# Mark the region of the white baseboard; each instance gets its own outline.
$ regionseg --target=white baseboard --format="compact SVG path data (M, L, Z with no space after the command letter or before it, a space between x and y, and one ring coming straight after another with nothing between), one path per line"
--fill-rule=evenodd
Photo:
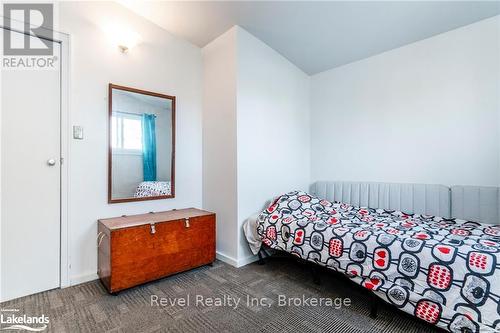
M218 251L216 253L216 258L232 266L237 268L242 267L258 260L258 257L253 255L240 259L236 259ZM99 279L97 273L91 273L89 274L84 274L76 276L72 276L70 279L70 283L68 287Z
M251 255L249 256L238 260L238 268L241 267L242 267L259 260L257 259L259 259L257 255Z
M225 254L221 252L217 251L216 254L216 258L232 266L237 268L242 267L258 260L258 257L253 255L240 259L236 259ZM69 286L73 286L98 279L97 273L90 273L71 277Z
M258 260L258 257L253 255L240 259L236 259L218 251L216 253L217 260L218 259L234 267L238 268L249 264Z
M236 259L225 254L221 252L217 251L216 254L216 258L234 267L239 268L254 262L258 260L258 257L253 255L240 259ZM73 286L98 279L97 273L90 273L71 277L69 286Z
M97 273L91 273L89 274L84 274L76 276L72 276L70 279L70 286L74 286L80 284L98 279L98 277Z
M221 252L217 251L216 252L216 258L223 262L235 267L238 267L238 260L225 254Z

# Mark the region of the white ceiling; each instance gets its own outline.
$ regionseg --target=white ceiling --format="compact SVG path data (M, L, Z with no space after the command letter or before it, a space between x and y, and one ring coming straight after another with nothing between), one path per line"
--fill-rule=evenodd
M113 89L113 96L123 96L126 98L133 98L142 103L146 103L154 107L161 109L171 110L171 104L172 104L171 100L159 97L148 95L127 91L117 89ZM137 110L140 111L142 110Z
M416 1L380 2L376 1L330 2L257 1L253 2L242 1L226 2L204 1L199 2L181 1L140 1L118 0L124 5L172 33L202 47L235 25L239 25L283 55L308 74L313 74L361 59L420 40L493 16L500 14L500 1L471 2L459 1Z

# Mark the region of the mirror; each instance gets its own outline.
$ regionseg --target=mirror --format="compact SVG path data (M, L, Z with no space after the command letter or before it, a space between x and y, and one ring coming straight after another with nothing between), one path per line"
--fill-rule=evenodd
M132 88L109 84L109 156L108 179L108 202L113 203L171 198L175 197L175 101L175 97Z

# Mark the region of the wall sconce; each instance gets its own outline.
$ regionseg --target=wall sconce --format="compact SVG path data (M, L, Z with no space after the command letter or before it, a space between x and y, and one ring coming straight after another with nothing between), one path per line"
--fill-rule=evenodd
M103 30L106 34L111 42L119 48L122 53L127 53L131 49L136 46L141 42L141 36L136 32L127 27L116 24L108 24L103 27Z

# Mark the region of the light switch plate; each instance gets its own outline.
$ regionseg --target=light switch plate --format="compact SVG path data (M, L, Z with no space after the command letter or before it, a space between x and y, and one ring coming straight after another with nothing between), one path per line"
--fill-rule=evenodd
M81 126L75 126L77 125L73 126L73 137L74 139L83 140L83 127Z

